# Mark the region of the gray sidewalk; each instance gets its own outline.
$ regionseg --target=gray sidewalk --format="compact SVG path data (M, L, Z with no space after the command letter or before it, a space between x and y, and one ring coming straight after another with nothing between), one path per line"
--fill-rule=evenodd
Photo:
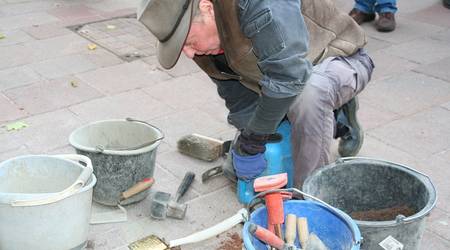
M234 214L241 206L237 201L234 188L222 176L202 185L200 178L201 173L222 162L207 163L178 154L175 143L181 136L194 133L225 139L233 137L234 129L226 123L226 109L216 93L215 86L191 61L183 57L174 69L166 71L157 65L155 39L133 17L138 1L102 0L91 1L85 0L0 0L0 49L0 161L26 154L54 154L75 152L68 144L68 136L75 129L89 122L111 118L131 117L151 122L167 135L158 150L155 175L156 183L151 189L174 193L185 172L189 170L197 174L194 184L183 200L189 203L188 217L181 221L175 220L155 221L149 218L149 199L128 207L129 222L91 226L89 237L91 249L126 249L129 243L150 234L156 234L167 239L174 239L208 227ZM429 175L438 189L438 204L429 218L421 249L450 250L450 10L443 7L440 0L401 0L397 17L398 27L393 33L378 33L370 23L363 25L369 37L368 50L376 65L372 81L360 97L360 117L365 129L365 143L359 155L379 158L405 164ZM240 226L225 234L202 243L186 246L181 249L228 249ZM5 125L21 120L29 126L16 131L7 131ZM347 12L352 8L352 0L338 0L337 5ZM96 49L87 48L96 43Z

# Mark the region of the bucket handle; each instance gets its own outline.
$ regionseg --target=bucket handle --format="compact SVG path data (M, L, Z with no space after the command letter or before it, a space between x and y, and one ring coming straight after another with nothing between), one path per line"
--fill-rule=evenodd
M330 212L339 217L345 216L349 218L351 221L351 217L350 217L346 214L338 210L334 207L316 197L299 190L300 189L294 188L288 188L286 189L274 189L261 192L254 196L250 201L247 206L247 210L250 212L253 206L257 204L257 203L253 204L254 201L261 201L262 197L266 195L266 194L282 192L289 192L293 193L300 194L313 200L323 205L327 208L328 208ZM352 235L353 243L358 246L361 242L361 240L355 238L357 237L353 231L352 229ZM348 220L343 220L346 225L350 228L354 228L354 225L350 224Z
M417 170L407 166L399 163L391 162L384 160L376 159L368 157L345 157L341 158L338 158L335 162L342 163L355 160L371 160L381 162L383 163L394 164L398 166L402 167L422 176L428 179L429 182L435 193L437 194L437 190L429 176ZM397 216L397 217L394 222L393 225L395 225L399 223L406 223L414 221L424 216L423 214L416 214L408 217L402 216ZM437 199L436 198L431 206L431 207L435 207L436 203L437 203Z
M91 160L87 157L82 155L70 154L65 155L56 155L52 157L59 158L69 160L77 162L82 162L86 164L86 167L84 167L80 175L77 179L72 185L60 192L55 193L48 197L36 199L24 200L17 200L10 202L11 206L16 207L33 206L44 205L56 202L64 199L74 194L80 190L85 184L89 179L93 173L93 169Z

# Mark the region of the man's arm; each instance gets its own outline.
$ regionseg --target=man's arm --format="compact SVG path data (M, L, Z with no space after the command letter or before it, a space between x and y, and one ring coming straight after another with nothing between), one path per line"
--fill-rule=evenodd
M286 114L295 97L300 94L311 73L312 65L305 57L308 50L308 32L300 10L300 0L273 1L269 0L240 0L239 6L241 30L251 41L258 60L258 65L263 75L261 82L262 94L257 107L246 129L256 134L270 134L275 132L277 126Z

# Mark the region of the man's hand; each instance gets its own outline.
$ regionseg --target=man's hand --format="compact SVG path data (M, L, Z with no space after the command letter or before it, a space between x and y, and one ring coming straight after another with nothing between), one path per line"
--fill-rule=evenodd
M233 165L238 178L244 180L249 180L253 179L257 177L266 169L267 165L265 158L264 159L265 145L269 139L269 135L258 135L253 133L249 133L244 130L239 136L232 150Z

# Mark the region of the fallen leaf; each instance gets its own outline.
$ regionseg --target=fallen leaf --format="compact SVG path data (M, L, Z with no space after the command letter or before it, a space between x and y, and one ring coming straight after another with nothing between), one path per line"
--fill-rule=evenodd
M112 30L116 28L116 26L114 25L107 25L107 29L108 29Z
M91 50L95 50L97 47L97 45L95 44L88 44L88 49Z
M70 83L71 86L75 88L78 87L78 83L74 80L71 80Z
M6 37L4 35L0 33L0 39L4 39Z
M19 130L25 128L29 126L25 123L21 121L17 121L19 122L10 123L12 124L7 124L6 127L7 131Z

